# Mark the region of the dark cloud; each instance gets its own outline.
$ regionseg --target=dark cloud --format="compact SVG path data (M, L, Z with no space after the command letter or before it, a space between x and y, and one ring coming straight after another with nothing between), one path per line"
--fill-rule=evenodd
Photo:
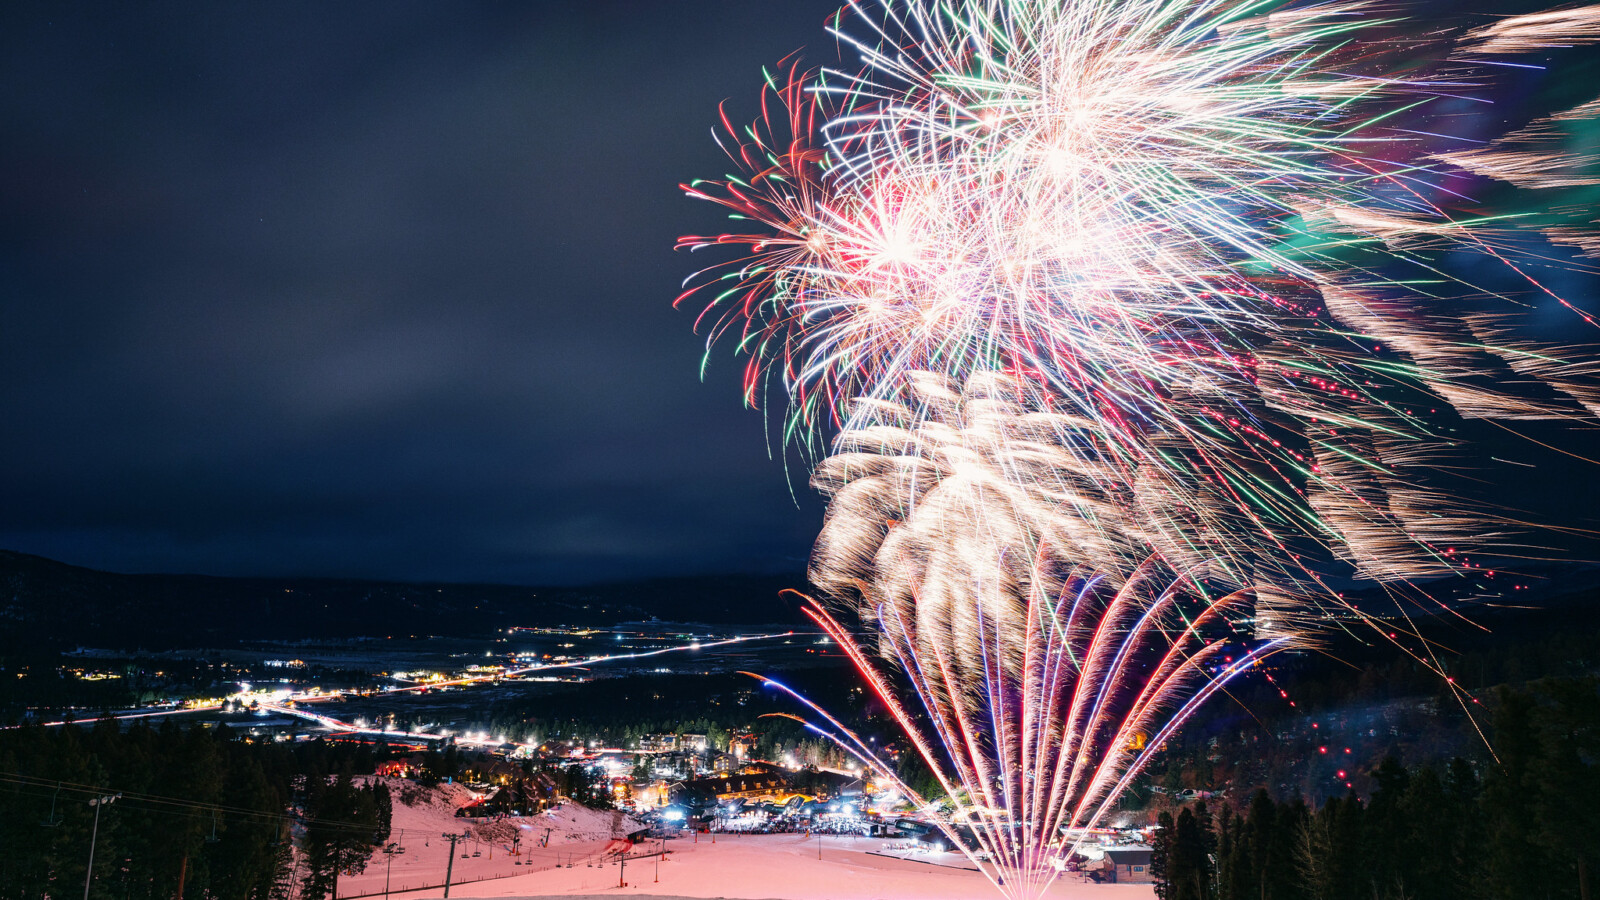
M670 302L695 261L670 249L677 234L714 227L715 213L682 198L677 182L726 170L708 132L721 99L753 100L763 66L822 35L830 3L615 3L477 5L10 6L0 17L0 128L0 237L7 292L0 304L0 412L10 437L0 449L0 545L112 569L538 581L692 572L799 570L818 519L815 500L793 501L783 464L767 457L760 416L738 407L738 367L723 354L699 384L700 341Z

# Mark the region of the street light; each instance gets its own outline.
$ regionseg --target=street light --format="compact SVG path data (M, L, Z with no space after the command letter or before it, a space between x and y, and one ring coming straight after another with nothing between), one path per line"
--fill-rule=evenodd
M89 800L88 804L95 809L95 816L91 839L84 891L84 900L88 900L93 874L93 863L100 812L102 807L114 802L122 796L120 792L115 794L103 795Z

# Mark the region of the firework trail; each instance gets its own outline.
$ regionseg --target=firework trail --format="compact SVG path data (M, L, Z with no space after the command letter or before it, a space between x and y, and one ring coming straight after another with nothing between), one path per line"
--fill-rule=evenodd
M1425 28L1372 3L1288 4L1225 0L888 0L847 5L830 29L862 67L770 77L762 121L724 141L743 174L685 189L728 208L750 232L683 239L682 246L737 245L744 254L690 279L711 342L732 340L747 357L747 400L777 386L790 400L787 436L804 445L835 435L813 478L831 505L812 563L812 580L869 626L898 683L857 651L857 666L888 697L903 683L917 702L894 707L968 820L991 822L984 848L1008 894L1035 896L1061 825L1082 826L1138 767L1107 722L1177 725L1216 682L1198 677L1227 630L1253 659L1292 643L1341 606L1330 577L1368 579L1426 603L1418 582L1470 568L1468 551L1517 552L1505 519L1458 500L1436 475L1450 452L1446 418L1592 421L1600 412L1600 366L1577 351L1522 340L1506 313L1530 305L1593 321L1550 286L1600 252L1592 190L1600 181L1592 137L1600 101L1589 97L1490 140L1462 109L1527 53L1600 42L1600 6ZM1150 653L1189 673L1169 683L1128 662ZM1148 712L1114 702L1158 684ZM1489 214L1467 191L1502 200ZM1519 195L1557 189L1561 203Z
M1190 714L1235 676L1295 642L1291 635L1251 638L1237 623L1249 619L1253 598L1248 590L1208 597L1199 583L1156 581L1161 565L1153 560L1116 588L1102 576L1078 569L1052 574L1045 565L1025 596L991 597L1002 615L978 614L970 624L927 623L924 610L880 609L880 651L902 670L918 709L909 711L898 701L894 678L874 665L847 629L819 608L812 615L845 648L929 766L948 799L935 821L1000 890L1013 897L1038 897L1057 876L1056 861L1066 858L1061 835L1097 826L1129 782ZM863 746L857 755L884 778L894 778ZM903 791L926 806L927 802L901 784Z

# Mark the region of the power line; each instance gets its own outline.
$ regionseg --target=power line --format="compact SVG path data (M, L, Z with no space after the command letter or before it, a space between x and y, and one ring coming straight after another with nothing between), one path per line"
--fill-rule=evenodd
M50 791L60 790L93 796L114 792L122 794L123 800L158 806L173 806L195 811L191 813L162 810L149 810L174 815L210 815L225 814L282 822L300 822L338 828L370 830L371 824L342 821L311 816L280 813L134 791L117 791L108 787L31 776L21 773L0 771L0 783L9 783L26 788L46 788L50 790L26 792L31 796L48 796Z

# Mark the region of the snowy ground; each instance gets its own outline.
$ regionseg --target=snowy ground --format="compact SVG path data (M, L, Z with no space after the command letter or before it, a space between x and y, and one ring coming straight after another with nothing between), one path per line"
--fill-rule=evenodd
M926 862L878 855L898 841L830 836L819 840L801 834L749 835L685 836L663 842L666 852L657 862L655 841L634 848L624 873L607 852L615 826L631 827L614 814L568 805L533 818L478 824L454 817L454 810L473 797L465 788L449 785L423 792L405 782L391 781L396 801L391 841L403 841L406 853L390 856L376 853L363 875L340 878L339 898L382 895L387 874L390 892L400 900L440 898L450 847L440 834L468 830L481 839L456 844L451 898L567 897L576 900L623 897L639 900L681 900L685 898L727 898L731 900L985 900L1000 896L985 879L952 854L924 855ZM1146 885L1095 885L1070 877L1056 883L1046 896L1052 900L1153 900L1154 892ZM509 852L514 834L523 836L518 857ZM402 802L408 787L412 804ZM538 846L548 833L549 847Z
M390 842L405 849L397 854L374 853L362 875L341 876L338 892L340 899L384 894L386 884L391 893L442 885L448 867L455 884L572 864L581 867L604 856L614 837L643 826L622 815L568 804L534 817L488 821L455 817L455 811L478 796L462 785L448 784L426 789L403 779L386 779L393 801ZM468 839L456 843L453 861L444 833L468 834ZM513 855L514 838L520 834L519 853Z
M618 888L620 870L614 863L591 869L583 865L453 889L451 897L604 897L743 898L769 900L971 900L998 896L994 889L975 872L867 854L885 841L879 839L828 837L822 839L822 860L817 859L818 840L800 835L719 835L714 845L702 834L699 839L666 841L669 852L656 871L654 858L631 860L626 871L627 888ZM1154 895L1148 886L1094 886L1075 880L1059 883L1047 896L1060 900L1150 900Z

